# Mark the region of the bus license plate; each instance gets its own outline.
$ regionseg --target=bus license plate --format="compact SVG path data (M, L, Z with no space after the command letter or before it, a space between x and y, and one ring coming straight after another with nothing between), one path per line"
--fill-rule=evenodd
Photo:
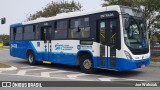
M144 68L145 66L146 65L141 65L141 68Z

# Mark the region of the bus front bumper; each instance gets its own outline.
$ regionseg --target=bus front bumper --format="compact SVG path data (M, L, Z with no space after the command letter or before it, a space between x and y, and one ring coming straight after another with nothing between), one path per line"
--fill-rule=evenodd
M133 60L121 59L117 59L117 70L120 71L125 71L135 69L144 67L149 65L150 63L150 58L146 58L148 59L138 60Z

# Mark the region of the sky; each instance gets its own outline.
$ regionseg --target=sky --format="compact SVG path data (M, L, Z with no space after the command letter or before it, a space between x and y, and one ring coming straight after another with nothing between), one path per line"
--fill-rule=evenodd
M3 1L1 0L0 3L0 18L1 18L5 17L6 19L6 24L2 25L0 25L0 34L9 34L9 28L11 24L13 24L25 21L27 17L28 17L30 13L31 14L35 13L37 11L41 10L46 5L52 1L61 1L59 0L3 0ZM75 0L73 1L78 1L82 5L84 10L92 9L96 8L100 8L102 3L104 2L101 0ZM64 0L67 1L72 1L70 0Z

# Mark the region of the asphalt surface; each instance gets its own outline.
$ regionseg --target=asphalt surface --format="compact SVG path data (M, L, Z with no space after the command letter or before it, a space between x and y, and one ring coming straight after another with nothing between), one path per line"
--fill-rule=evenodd
M99 71L95 74L85 74L80 71L79 67L64 65L54 64L50 65L42 64L35 66L30 66L25 60L13 57L10 56L9 51L10 50L0 50L0 62L8 64L12 66L17 67L17 70L7 71L0 72L0 81L160 81L160 65L158 64L151 64L147 67L133 70L124 72L119 72L107 70L97 70Z

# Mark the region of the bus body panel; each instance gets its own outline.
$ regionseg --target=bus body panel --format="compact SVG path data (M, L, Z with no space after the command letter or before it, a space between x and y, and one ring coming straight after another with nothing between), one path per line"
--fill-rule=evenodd
M86 52L91 55L91 56L93 60L93 64L94 68L111 69L111 70L122 71L130 70L138 68L140 68L145 65L145 66L149 65L150 61L150 49L148 53L144 54L134 55L126 45L124 39L124 31L123 33L124 27L122 17L122 13L120 7L121 6L111 6L99 10L95 10L86 12L70 13L66 15L62 15L49 18L39 19L27 22L20 23L12 25L11 24L11 28L22 27L24 27L28 25L35 25L36 30L37 30L41 31L37 33L43 33L41 32L45 27L49 27L52 28L53 34L52 32L51 36L55 36L55 23L58 21L65 20L70 23L70 20L79 18L88 17L89 19L90 33L90 37L86 38L77 38L73 39L71 38L67 35L67 38L67 39L58 40L54 38L46 40L45 40L41 38L37 40L23 41L17 41L11 40L10 45L10 52L11 56L18 57L23 59L27 59L27 52L31 50L32 51L34 52L35 57L36 61L48 61L54 63L79 66L77 65L79 65L78 57L79 53ZM107 38L111 38L115 36L114 35L110 36L111 32L109 23L113 21L116 21L117 25L116 30L119 30L119 32L114 34L120 35L118 36L119 43L114 43L114 44L121 48L118 48L114 49L116 54L115 56L111 54L111 49L112 49L111 45L106 44L111 41L111 40ZM106 50L102 52L105 54L101 57L101 52L103 49L101 49L102 43L97 39L102 38L98 35L100 31L99 27L101 23L99 22L104 22L107 27L104 29L108 32L104 34L106 37L106 41L107 43L105 43L103 48ZM128 60L126 56L124 51L126 51L130 53L133 59L134 60ZM92 44L84 45L80 43L82 42L80 41L90 41L94 43ZM67 33L68 35L69 31L69 27L66 29L68 29ZM113 61L113 58L115 58L115 61ZM112 63L114 64L116 65L112 65ZM117 41L117 36L116 39ZM104 56L103 60L102 59Z

